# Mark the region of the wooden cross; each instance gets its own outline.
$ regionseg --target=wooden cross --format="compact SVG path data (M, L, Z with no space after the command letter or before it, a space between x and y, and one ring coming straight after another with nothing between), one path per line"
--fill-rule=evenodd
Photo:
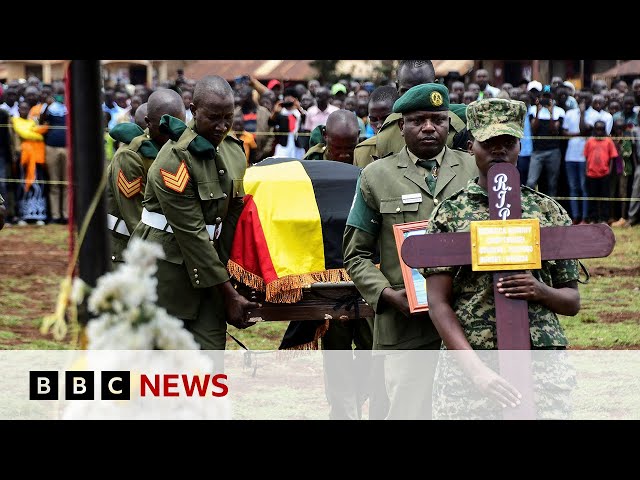
M508 361L504 355L500 356L500 373L524 395L520 407L505 410L505 418L535 418L531 372L522 372L522 365L529 365L531 344L530 339L528 308L526 300L510 298L498 292L498 278L523 272L511 270L493 272L493 279L497 329L497 345L499 350L519 350L511 353L524 361ZM540 228L540 260L584 259L608 256L613 250L615 239L612 229L606 224L547 227ZM403 260L410 268L472 265L472 253L471 236L469 232L453 232L411 236L403 242L401 252ZM521 218L520 176L516 167L508 163L498 163L491 167L488 173L490 220L512 220Z

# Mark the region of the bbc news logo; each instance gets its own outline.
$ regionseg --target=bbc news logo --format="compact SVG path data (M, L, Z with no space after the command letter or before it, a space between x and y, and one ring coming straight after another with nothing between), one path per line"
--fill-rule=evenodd
M188 375L184 374L158 374L152 375L140 374L139 393L141 397L178 397L182 396L191 397L195 396L204 397L223 397L228 394L227 375L221 374ZM131 400L131 371L101 371L100 376L100 400ZM95 400L95 371L64 371L64 391L66 400ZM58 400L59 392L59 371L30 371L29 400Z

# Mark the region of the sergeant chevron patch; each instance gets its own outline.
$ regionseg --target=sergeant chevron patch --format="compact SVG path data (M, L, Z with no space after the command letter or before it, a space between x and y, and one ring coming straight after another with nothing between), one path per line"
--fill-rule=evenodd
M160 169L161 174L166 187L171 189L179 193L183 192L190 178L189 175L188 170L184 161L182 161L176 173L174 174L161 168Z
M130 182L129 182L121 169L119 170L117 181L117 186L120 191L126 198L130 198L142 191L142 176L138 177Z

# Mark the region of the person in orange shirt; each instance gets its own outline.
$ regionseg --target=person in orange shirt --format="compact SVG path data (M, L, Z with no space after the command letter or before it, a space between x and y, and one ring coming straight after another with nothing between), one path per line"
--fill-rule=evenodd
M19 186L18 197L19 225L24 225L30 221L42 226L47 215L46 208L46 202L42 185L36 181L44 178L45 147L42 134L38 132L39 127L34 120L28 118L30 107L28 103L23 102L19 104L19 117L12 117L12 124L16 137L16 151L20 152L21 175L25 182Z
M241 111L236 111L233 118L232 130L237 138L242 141L247 160L247 167L251 166L256 160L257 148L257 144L253 135L253 134L245 130L243 115Z

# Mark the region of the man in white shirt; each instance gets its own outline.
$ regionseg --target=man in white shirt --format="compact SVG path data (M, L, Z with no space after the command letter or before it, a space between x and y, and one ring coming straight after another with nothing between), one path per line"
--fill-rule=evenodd
M479 99L486 98L498 98L498 94L500 93L500 89L489 84L489 72L485 69L480 69L476 71L475 77L475 81L480 87Z
M337 107L329 104L330 93L328 89L324 87L316 88L316 105L311 106L307 111L303 129L307 131L312 131L319 125L326 125L326 122L330 114L340 109Z

